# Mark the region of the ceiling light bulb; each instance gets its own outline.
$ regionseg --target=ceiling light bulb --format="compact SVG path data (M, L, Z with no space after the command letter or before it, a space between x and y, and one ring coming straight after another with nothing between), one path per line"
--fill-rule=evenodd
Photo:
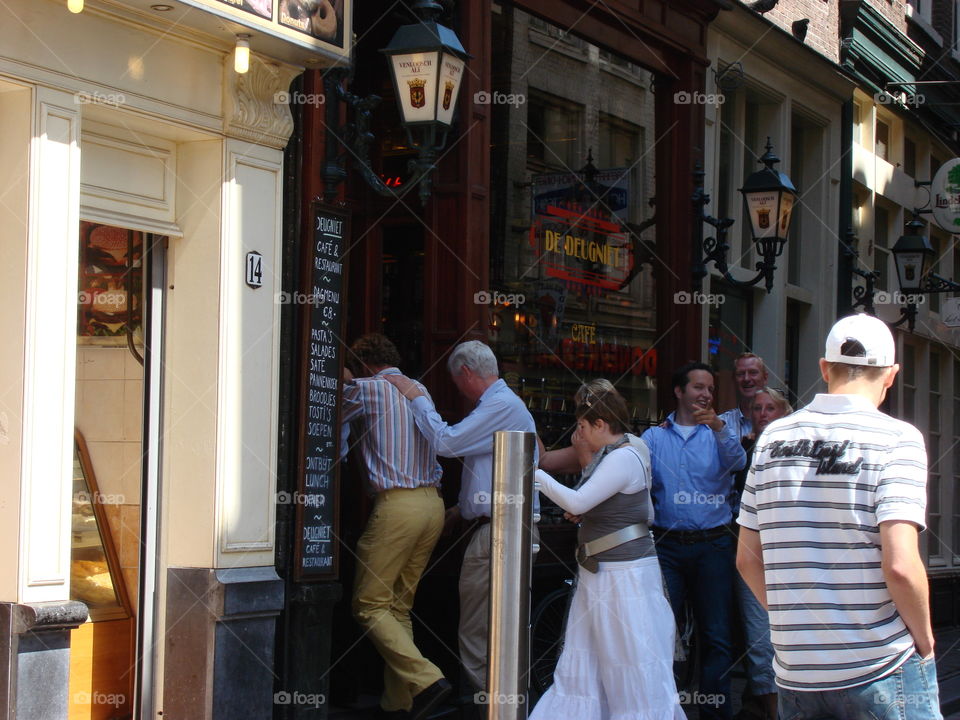
M81 13L84 7L84 0L68 0L67 5L69 11L73 13Z
M234 68L236 73L241 74L248 72L250 55L249 42L245 37L238 36L235 49L234 62Z

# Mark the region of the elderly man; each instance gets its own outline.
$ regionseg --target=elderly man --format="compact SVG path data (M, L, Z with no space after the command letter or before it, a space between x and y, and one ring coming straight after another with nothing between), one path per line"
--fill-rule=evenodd
M369 334L358 339L350 349L360 377L353 381L348 375L343 391L343 425L355 420L363 425L360 448L375 501L367 526L357 545L357 564L353 603L354 615L384 659L384 690L381 702L384 717L425 718L452 689L439 668L422 655L415 644L410 613L419 582L443 527L444 510L439 488L442 471L431 445L416 426L410 406L386 379L399 373L400 357L394 345L382 334Z
M769 617L738 574L735 583L736 596L742 622L745 647L743 659L747 674L747 684L740 718L755 717L759 714L764 719L775 720L777 712L777 689L772 665L773 651L769 635ZM755 433L752 421L754 398L768 383L768 373L764 360L754 353L744 352L734 360L734 378L738 405L719 416L745 445L750 444ZM746 470L735 473L735 487L731 497L731 505L735 516L739 511L740 501Z
M742 439L752 432L751 416L753 399L758 390L766 386L768 382L768 371L762 358L752 352L746 352L739 355L734 361L734 379L738 402L737 406L720 414L720 418Z
M767 426L757 443L742 502L737 567L754 594L769 611L781 718L825 718L908 717L912 720L940 720L940 715L926 572L918 550L918 534L925 524L927 461L923 436L915 427L878 410L898 371L894 340L886 323L865 314L841 318L830 330L819 369L828 389L804 408Z
M535 432L535 423L522 401L499 377L496 357L487 345L478 341L469 341L456 346L448 358L448 368L457 390L476 407L461 421L453 425L446 423L436 411L432 402L412 380L399 375L386 377L409 399L418 427L440 456L463 458L463 470L458 505L448 510L447 523L459 517L473 522L472 534L464 555L459 583L460 599L459 643L461 660L468 680L477 690L486 687L489 589L490 529L493 459L493 434L498 431L518 431Z

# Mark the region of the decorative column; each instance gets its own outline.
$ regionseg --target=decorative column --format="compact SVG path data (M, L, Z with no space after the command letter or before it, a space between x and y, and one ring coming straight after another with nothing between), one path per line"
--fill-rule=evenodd
M274 716L274 655L276 620L284 605L284 587L275 570L275 532L282 225L283 149L293 129L287 88L301 69L251 56L249 73L235 74L230 55L225 59L223 81L224 136L219 161L219 248L212 268L174 268L178 291L211 295L210 280L216 285L215 300L200 309L216 314L216 352L211 358L193 355L193 363L216 380L216 393L200 392L215 411L215 422L204 425L215 444L215 477L205 476L215 488L199 497L211 506L201 515L210 547L194 549L170 535L177 530L169 527L164 672L164 715L175 717L222 720ZM199 310L181 305L171 311L169 347L182 364L190 360L192 334L178 335L172 324ZM168 517L198 517L197 509L184 506L192 501L167 491ZM170 471L182 482L189 469L183 461ZM183 377L199 370L183 367L173 373ZM178 448L174 426L167 444Z
M69 601L76 341L79 205L79 107L72 94L35 86L0 94L0 120L6 133L0 153L0 177L6 190L0 213L4 226L0 234L4 246L0 291L3 309L0 320L10 351L0 365L11 388L0 395L0 474L5 501L0 509L0 533L4 571L0 576L0 718L15 717L19 720L57 720L68 717L69 631L87 619L86 605Z

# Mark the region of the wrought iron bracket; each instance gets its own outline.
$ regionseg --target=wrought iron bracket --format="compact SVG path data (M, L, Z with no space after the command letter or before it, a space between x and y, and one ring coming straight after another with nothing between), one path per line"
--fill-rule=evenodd
M960 284L954 281L940 276L930 271L923 280L920 290L921 294L928 294L950 292L960 292Z
M775 259L781 255L783 248L783 243L779 241L762 241L761 246L762 259L755 264L757 274L749 280L739 280L732 276L726 259L730 248L726 238L728 230L734 223L733 218L716 218L705 213L705 208L710 202L710 196L704 190L703 184L704 172L698 162L694 172L695 188L692 200L696 220L694 234L693 288L698 291L702 289L702 280L708 273L707 264L713 262L726 282L736 287L750 288L765 280L765 288L769 294L773 287L773 278L776 268ZM714 237L703 238L703 224L709 225L716 233Z
M324 166L325 199L330 203L336 197L338 185L346 178L345 164L348 154L368 185L376 192L385 197L402 198L414 187L418 185L421 204L425 205L432 192L432 176L439 153L445 145L446 132L437 140L435 130L431 128L420 143L416 142L411 130L407 128L409 145L418 149L418 156L409 160L407 168L409 175L404 187L399 189L388 186L373 169L370 159L370 149L376 139L371 129L374 111L383 98L377 95L360 96L347 89L346 85L354 77L351 67L339 66L329 69L324 75L325 97L326 104L327 160ZM352 110L353 120L340 124L340 103L344 103ZM338 146L342 146L346 152L340 152Z

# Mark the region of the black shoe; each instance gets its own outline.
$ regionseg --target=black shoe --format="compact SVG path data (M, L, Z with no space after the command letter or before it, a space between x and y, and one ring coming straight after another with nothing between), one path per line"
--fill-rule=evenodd
M409 720L423 720L428 717L429 713L433 710L451 693L452 689L451 685L444 677L437 681L423 690L414 697L411 709L409 715Z

